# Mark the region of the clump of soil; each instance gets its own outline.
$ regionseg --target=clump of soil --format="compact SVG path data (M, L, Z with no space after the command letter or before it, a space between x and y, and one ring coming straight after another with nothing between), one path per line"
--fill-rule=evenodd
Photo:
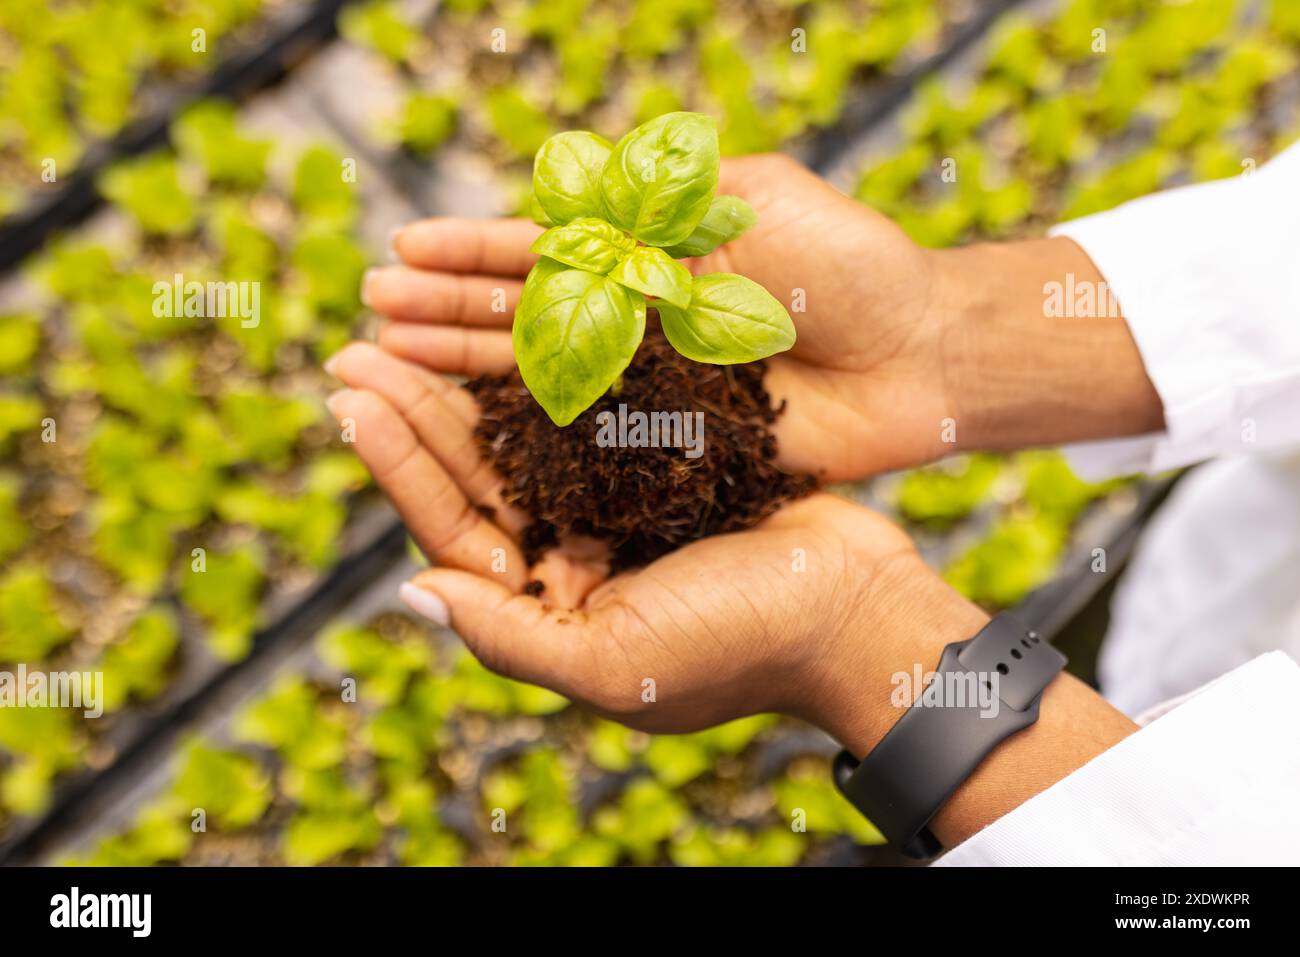
M784 407L774 407L763 385L764 362L722 367L695 363L675 352L653 321L616 394L608 393L567 427L558 429L529 394L518 375L480 377L467 384L483 414L475 432L481 452L506 480L505 499L533 518L522 543L530 563L561 538L571 534L588 535L610 542L615 570L645 564L676 548L706 536L750 528L789 500L805 495L816 486L812 477L786 474L774 464L777 448L770 427ZM629 423L633 412L703 413L703 453L691 459L681 447L605 447L597 441L604 423L607 437L618 427L621 403Z

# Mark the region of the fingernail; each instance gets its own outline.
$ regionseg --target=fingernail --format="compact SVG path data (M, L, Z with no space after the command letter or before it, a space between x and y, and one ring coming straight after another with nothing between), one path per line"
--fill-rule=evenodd
M363 305L368 308L371 306L369 288L371 282L377 271L374 267L365 271L362 278L360 293L360 299Z
M397 239L403 230L403 227L395 227L389 234L387 242L390 256L394 261L401 259L400 254L397 248Z
M441 597L430 591L421 588L407 581L399 587L399 596L405 604L418 614L444 627L448 626L450 622L450 615L448 607Z
M323 364L322 366L325 372L332 376L336 376L336 372L339 356L337 352L328 358Z
M343 397L350 393L351 390L346 388L334 392L326 398L325 403L331 414L338 418L340 413L337 410L337 405Z

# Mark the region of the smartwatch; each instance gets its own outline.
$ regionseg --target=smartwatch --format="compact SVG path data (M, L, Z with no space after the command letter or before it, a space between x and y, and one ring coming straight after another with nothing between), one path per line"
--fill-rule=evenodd
M844 750L834 760L833 774L840 791L893 844L909 857L927 859L944 849L927 826L940 807L1000 742L1037 721L1041 694L1067 663L1066 657L1008 614L999 614L971 639L946 645L935 673L888 733L860 763Z

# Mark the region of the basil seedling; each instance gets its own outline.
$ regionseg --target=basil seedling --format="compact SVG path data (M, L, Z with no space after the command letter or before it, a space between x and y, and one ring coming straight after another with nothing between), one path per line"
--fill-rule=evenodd
M697 113L675 112L659 116L629 132L615 145L588 131L569 131L550 137L536 153L530 209L536 222L549 228L530 247L542 257L528 275L513 324L513 347L520 373L531 394L558 426L568 425L611 387L630 363L645 333L647 297L658 311L666 338L676 350L693 361L717 364L748 363L791 348L795 340L794 324L784 306L757 283L738 275L718 273L695 277L677 259L703 255L738 237L757 221L755 211L739 197L716 195L720 163L717 130L713 118Z

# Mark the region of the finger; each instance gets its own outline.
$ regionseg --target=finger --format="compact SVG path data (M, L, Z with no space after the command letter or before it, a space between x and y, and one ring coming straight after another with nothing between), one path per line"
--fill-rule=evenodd
M418 364L408 363L408 368L442 399L450 411L467 426L472 429L479 420L480 414L476 401L466 390L454 384L445 377ZM337 378L342 354L351 346L359 343L350 343L324 363L324 370ZM349 360L348 376L358 376L367 363Z
M596 645L586 633L592 627L583 612L570 610L547 610L538 598L513 592L498 581L458 571L435 568L421 573L399 590L402 598L416 612L457 632L478 660L491 670L517 680L542 685L572 697L568 689L582 686L590 669L589 650Z
M727 158L720 163L717 195L738 195L744 198L762 192L773 175L774 166L794 162L780 154L767 153Z
M743 191L752 185L755 174L756 160L761 160L761 156L724 157L719 168L718 195L743 195Z
M423 447L401 414L381 396L373 391L348 389L331 396L328 403L331 412L346 429L350 425L356 451L403 518L413 537L432 561L501 579L505 586L515 590L522 588L525 574L522 555L505 531L485 520L433 456Z
M735 194L752 202L763 200L775 190L779 192L788 189L790 179L812 176L811 172L794 158L782 153L761 153L723 159L720 165L717 191L719 195Z
M472 425L450 408L446 397L450 395L469 396L440 377L430 375L371 343L353 342L339 352L331 362L333 374L354 389L371 391L381 397L404 418L421 443L472 504L492 509L494 521L510 534L517 536L528 523L522 513L504 503L502 498L503 480L479 453Z
M368 270L363 281L362 300L370 308L399 322L438 323L459 326L509 327L523 287L521 280L479 275L466 276L418 270L403 266L387 266Z
M546 607L573 608L581 607L595 588L608 579L612 554L607 542L588 537L575 535L567 538L556 547L548 550L530 570L532 578L543 583L544 589L539 596Z
M393 323L382 329L378 336L379 345L388 352L437 372L468 376L506 374L515 368L515 362L511 334L506 331L466 329L452 326L434 326L409 323Z
M418 268L461 273L476 273L507 277L523 277L537 260L537 255L529 252L529 247L543 229L526 219L470 219L449 217L423 220L408 224L393 235L392 246L398 256L407 263Z

